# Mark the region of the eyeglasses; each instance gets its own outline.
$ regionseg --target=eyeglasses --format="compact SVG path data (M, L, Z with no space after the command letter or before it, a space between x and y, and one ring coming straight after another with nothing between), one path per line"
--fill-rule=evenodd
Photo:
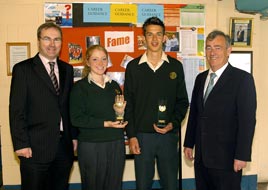
M45 36L47 37L41 37L39 38L45 42L45 43L49 43L54 42L55 43L59 43L63 40L60 38L56 38L52 39L52 38Z

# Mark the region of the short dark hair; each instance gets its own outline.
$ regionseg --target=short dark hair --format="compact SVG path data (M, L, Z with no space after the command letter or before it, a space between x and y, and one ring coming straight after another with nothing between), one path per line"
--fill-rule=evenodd
M230 36L219 30L213 30L213 31L209 33L206 39L206 41L210 41L214 40L217 36L221 36L225 38L226 46L228 49L231 45L231 41Z
M48 23L44 23L38 27L37 32L37 39L40 39L41 37L41 33L43 29L55 28L56 29L60 32L61 38L62 36L62 31L60 27L60 26L57 25L52 22L46 22Z
M144 36L146 34L146 30L147 26L152 25L157 25L161 26L163 30L163 35L165 32L165 26L162 20L157 17L151 17L147 19L146 20L144 23L142 27Z

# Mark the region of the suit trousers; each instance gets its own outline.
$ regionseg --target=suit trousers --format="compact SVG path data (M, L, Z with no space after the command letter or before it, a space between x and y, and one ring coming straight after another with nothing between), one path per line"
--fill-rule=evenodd
M160 184L164 190L174 190L178 189L178 173L179 163L178 140L178 135L171 133L166 134L150 133L139 133L137 136L138 140L141 150L141 154L135 156L135 168L136 182L137 190L151 190L152 188L153 179L155 172L155 160L156 162L158 171L160 179Z
M208 168L204 166L204 165L201 160L201 162L195 163L195 172L196 190L241 190L241 184L242 170L238 171L240 172L236 172L233 170Z
M55 159L53 161L45 163L41 163L33 161L30 157L29 159L20 157L21 184L21 190L68 190L68 185L69 177L73 162L73 157L70 157L70 154L67 154L65 141L63 137L61 137L59 142L58 149ZM34 151L33 154L34 156Z

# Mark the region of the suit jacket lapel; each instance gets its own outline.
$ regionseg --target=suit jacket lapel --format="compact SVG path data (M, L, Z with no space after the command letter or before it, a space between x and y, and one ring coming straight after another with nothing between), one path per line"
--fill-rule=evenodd
M207 76L209 72L208 71L210 70L205 71L205 72L202 76L200 83L201 84L200 87L201 85L200 90L200 101L203 106L204 104L204 93L205 83Z
M206 102L209 101L210 98L208 98L212 96L216 93L218 93L218 91L221 91L221 87L222 89L227 80L228 81L231 75L232 71L232 67L228 62L228 65L222 74L213 88L210 93L206 101ZM201 82L201 86L202 86L200 90L202 94L202 103L204 100L203 101L204 92L204 88L206 79L208 74L208 69L205 74L204 72L204 74Z
M42 62L40 58L37 53L37 55L34 57L33 62L33 67L34 71L38 74L36 75L39 76L44 82L53 93L56 94L56 91L53 85L50 77L49 76L47 71Z
M232 71L232 67L229 63L228 65L220 77L210 93L210 94L212 97L214 93L216 93L223 88L225 83L227 82L225 81L228 81L231 75Z
M221 94L222 92L222 88L224 88L224 86L230 79L230 78L232 74L233 67L229 64L228 65L222 74L213 88L210 93L207 99L205 104L209 104L211 97L212 97L217 94ZM201 108L205 109L206 105L203 104L203 98L204 88L205 82L208 74L208 70L207 73L204 73L201 83L200 93L202 93L202 98L200 98L200 105L202 101L202 103L203 107Z

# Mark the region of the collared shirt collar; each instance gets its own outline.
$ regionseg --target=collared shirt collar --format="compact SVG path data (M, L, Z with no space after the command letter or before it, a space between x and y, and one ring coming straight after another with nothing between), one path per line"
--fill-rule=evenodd
M216 75L216 77L214 79L214 85L215 85L224 71L228 65L228 62L219 69L215 72L214 72ZM210 68L207 76L205 84L204 93L205 93L207 87L210 79L210 74L213 73L213 71L210 69L212 68Z
M38 54L41 60L44 64L48 64L49 66L48 62L53 62L57 63L57 58L55 58L52 60L50 60L45 57L39 53L40 54Z
M228 61L227 63L223 65L220 69L219 69L214 73L217 75L217 79L220 77L228 65ZM209 76L210 74L210 73L214 72L210 69L209 72Z
M141 64L147 62L148 64L148 60L146 52L142 55L142 56L139 62L139 64ZM167 57L167 53L166 55L163 51L162 54L161 60L163 61L167 61L169 64L169 61Z
M215 72L212 71L211 68L209 69L207 77L205 83L204 92L204 96L210 79L210 73L215 73L216 75L216 77L214 79L214 84L215 86L223 72L226 68L228 66L228 62L225 64L219 69Z
M142 55L142 56L138 64L147 63L150 68L154 71L158 70L157 69L161 67L161 66L164 62L165 61L169 63L169 61L167 55L167 53L166 55L163 51L162 54L162 55L161 59L158 64L157 67L154 68L150 62L149 63L148 58L146 52Z
M102 88L105 88L105 86L107 82L111 83L112 81L112 80L109 76L104 74L103 76L104 80L104 85L100 85L102 84L95 82L97 81L94 81L90 73L88 75L88 81L89 83L93 82L97 85Z

